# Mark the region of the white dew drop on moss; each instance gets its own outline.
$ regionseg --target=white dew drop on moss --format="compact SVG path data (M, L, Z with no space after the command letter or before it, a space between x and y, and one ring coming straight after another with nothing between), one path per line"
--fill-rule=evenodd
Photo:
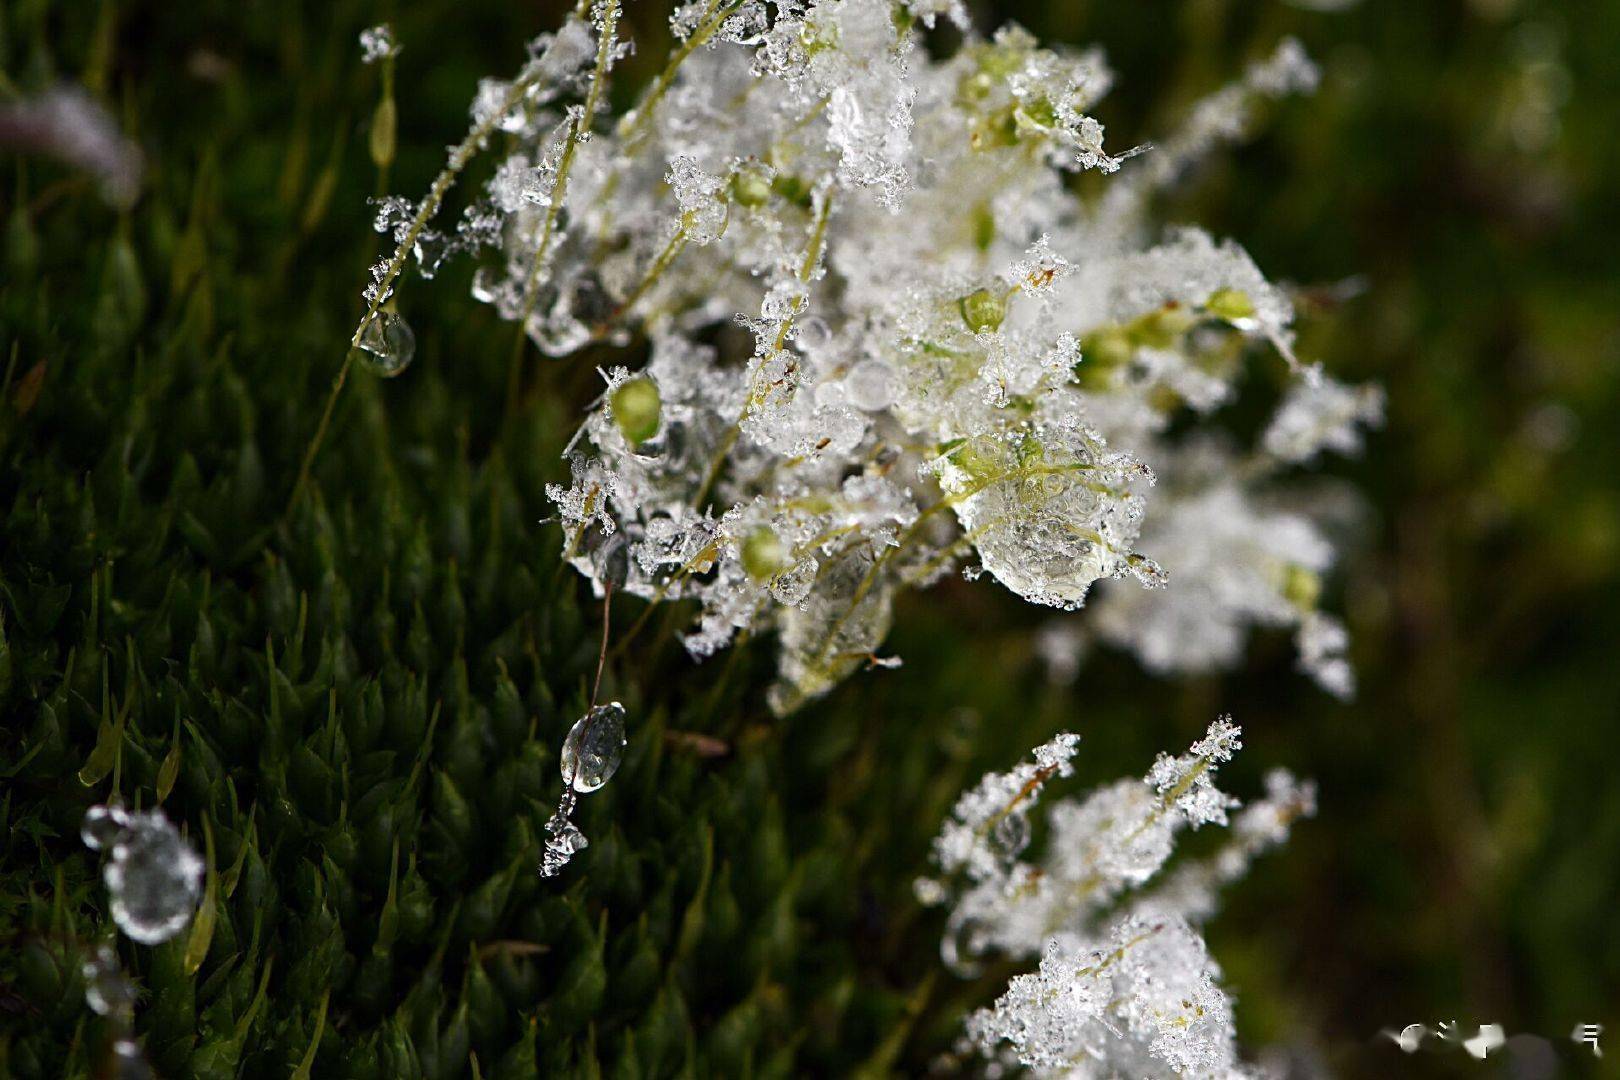
M143 944L158 944L171 938L188 924L200 898L204 864L198 855L160 811L132 812L116 807L97 806L87 813L80 835L93 850L108 850L111 856L103 868L103 878L110 894L113 919L126 936Z
M365 366L377 375L390 378L401 374L415 357L415 333L403 317L393 312L379 311L362 329L356 342Z
M611 702L591 709L573 725L565 740L560 757L560 767L563 778L578 793L588 793L598 790L611 778L621 763L625 737L625 710L619 702Z

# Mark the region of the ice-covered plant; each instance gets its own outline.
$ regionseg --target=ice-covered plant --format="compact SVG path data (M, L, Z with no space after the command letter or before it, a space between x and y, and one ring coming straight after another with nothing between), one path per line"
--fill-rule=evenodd
M1016 25L981 36L956 2L694 0L674 11L675 52L628 113L606 117L604 86L622 49L618 0L603 0L533 42L518 76L478 87L471 129L424 200L382 199L375 222L398 246L376 267L355 344L386 373L398 373L413 339L391 300L400 271L412 260L430 275L453 250L493 253L476 272L473 290L552 358L597 345L625 348L570 448L571 482L554 486L569 562L597 585L656 602L692 598L701 611L684 644L702 658L744 633L774 629L781 653L772 707L786 713L878 657L896 594L966 567L1039 604L1078 609L1099 581L1124 577L1169 590L1111 589L1102 599L1095 632L1158 669L1201 669L1233 661L1252 624L1294 628L1302 666L1334 692L1350 691L1343 627L1316 606L1321 577L1334 559L1307 496L1274 480L1324 449L1354 449L1357 426L1378 420L1378 391L1346 387L1294 358L1290 293L1268 282L1242 248L1193 228L1155 229L1152 198L1213 146L1241 133L1257 101L1313 87L1317 72L1291 40L1204 103L1158 148L1109 149L1092 111L1113 80L1099 52L1044 48ZM1240 446L1206 421L1241 392L1248 344L1279 358L1292 384L1256 446ZM433 224L450 183L480 149L499 141L502 158L453 229ZM963 43L946 57L924 48L919 27L955 22ZM1098 199L1082 199L1069 180L1083 170L1112 175Z
M1079 737L1067 733L1034 750L1033 759L1004 774L990 774L960 798L933 846L940 877L919 880L918 894L926 903L951 905L941 952L951 968L971 971L979 958L1039 959L1038 971L1014 977L994 1004L968 1018L966 1044L998 1063L1031 1066L1039 1073L1078 1077L1239 1076L1229 1001L1197 927L1214 911L1217 887L1243 875L1255 855L1286 840L1293 820L1314 813L1315 788L1278 769L1267 776L1265 797L1244 808L1213 785L1214 772L1239 748L1239 729L1222 717L1182 756L1161 755L1145 776L1099 787L1084 798L1063 798L1045 806L1047 833L1040 859L1027 860L1031 813L1049 781L1070 775ZM1228 825L1232 835L1213 855L1182 862L1161 877L1178 833L1207 824Z

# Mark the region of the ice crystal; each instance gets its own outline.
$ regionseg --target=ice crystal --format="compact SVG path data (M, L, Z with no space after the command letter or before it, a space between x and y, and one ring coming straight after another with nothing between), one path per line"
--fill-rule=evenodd
M1024 599L1066 610L1097 603L1092 636L1128 649L1154 670L1195 672L1232 664L1251 625L1293 629L1305 670L1337 693L1351 684L1340 624L1318 607L1319 585L1335 564L1309 493L1278 494L1281 468L1359 445L1359 428L1377 420L1377 390L1348 390L1294 356L1293 305L1237 244L1193 228L1154 229L1151 195L1250 125L1260 102L1314 86L1314 68L1291 40L1194 108L1182 126L1153 148L1110 148L1092 112L1114 82L1100 51L1045 48L1017 25L980 34L956 0L908 5L900 16L887 0L744 1L676 6L669 23L680 44L666 68L614 124L598 118L619 44L617 5L603 4L530 43L529 60L512 78L484 80L473 97L472 128L425 199L380 201L376 223L397 249L374 269L359 346L379 338L399 273L413 259L429 274L451 253L498 247L475 272L472 290L551 357L646 337L650 358L641 372L615 368L568 449L571 482L546 489L558 508L568 561L595 585L653 602L695 600L686 649L705 658L745 633L775 632L781 659L771 707L788 712L874 662L902 590L981 570ZM1197 428L1241 394L1247 351L1285 369L1291 386L1257 446L1210 447ZM451 180L503 131L492 178L454 231L431 224ZM963 32L948 56L923 47L922 30L943 18ZM1064 180L1083 168L1110 174L1100 199L1083 202ZM1125 577L1154 592L1104 584Z
M360 33L359 40L362 51L362 63L373 64L396 57L401 48L389 24L384 23L367 28Z
M1030 810L1046 782L1070 775L1077 736L1062 734L1009 774L991 774L961 797L935 843L934 860L942 876L918 881L918 897L926 903L951 905L941 952L949 965L965 974L977 958L993 954L1014 960L1040 958L1037 971L1013 977L997 1002L967 1019L968 1043L993 1060L1021 1063L1042 1075L1077 1077L1227 1077L1243 1074L1235 1046L1231 1007L1196 926L1215 911L1217 888L1241 876L1255 856L1285 840L1293 821L1314 811L1314 789L1278 769L1267 777L1267 796L1231 818L1231 841L1210 859L1180 862L1158 885L1144 889L1171 857L1175 835L1181 828L1226 823L1236 801L1213 788L1213 773L1240 747L1238 728L1222 717L1182 756L1161 755L1144 779L1106 784L1082 799L1062 798L1047 803L1048 837L1040 859L1026 862Z
M109 893L113 919L125 935L142 944L157 944L173 937L188 924L200 898L204 868L202 860L160 811L129 811L117 806L96 806L88 812L81 828L81 836L90 848L110 853L102 872Z

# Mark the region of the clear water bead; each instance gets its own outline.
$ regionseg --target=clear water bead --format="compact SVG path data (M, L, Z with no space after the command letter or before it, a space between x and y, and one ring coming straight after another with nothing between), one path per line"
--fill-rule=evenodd
M144 944L156 944L171 938L189 923L200 897L204 866L202 860L181 837L178 831L159 811L129 814L125 828L119 833L111 849L112 856L102 873L110 894L112 915L120 928L129 938Z
M403 317L393 312L379 310L361 331L357 343L367 368L383 377L393 377L402 373L409 365L414 357L415 347L415 334Z
M129 819L128 813L116 806L97 805L90 808L83 820L81 827L81 839L91 850L100 851L110 847L126 826Z
M625 709L617 701L593 708L573 726L565 740L560 757L560 767L563 778L576 792L587 793L597 790L609 780L621 763L625 737Z
M96 947L83 961L82 970L86 985L85 994L87 1004L98 1014L126 1021L132 1016L136 997L135 987L125 975L114 949L107 943Z
M152 1080L155 1075L142 1053L139 1043L128 1036L116 1039L112 1046L113 1070L111 1075L114 1080Z

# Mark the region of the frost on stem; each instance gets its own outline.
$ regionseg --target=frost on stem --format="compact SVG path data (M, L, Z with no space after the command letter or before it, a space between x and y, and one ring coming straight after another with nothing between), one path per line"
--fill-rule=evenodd
M1293 305L1238 245L1193 228L1153 229L1151 195L1250 124L1258 102L1313 86L1315 70L1291 41L1195 108L1180 130L1151 150L1110 148L1091 111L1114 83L1100 52L1045 48L1017 25L980 35L951 0L895 8L885 0L696 0L673 11L676 48L625 116L606 122L604 86L619 51L616 6L603 3L535 42L519 75L479 86L471 132L425 199L380 202L377 224L397 245L367 293L374 317L410 258L429 271L453 251L485 251L472 290L552 357L645 337L651 358L639 372L616 366L569 447L571 481L547 489L561 512L567 560L590 580L654 603L687 599L696 611L684 644L704 658L744 634L774 631L781 659L771 705L786 713L873 662L900 592L966 569L1039 604L1096 609L1073 635L1075 664L1089 637L1129 650L1156 672L1202 671L1233 664L1255 625L1293 630L1304 669L1336 694L1351 688L1343 627L1320 603L1337 559L1321 525L1329 501L1282 472L1328 451L1353 452L1379 412L1378 390L1346 388L1294 357ZM1270 425L1253 446L1218 437L1219 411L1242 397L1247 367L1280 359L1290 384ZM492 178L454 231L430 225L451 179L496 130L504 135ZM922 49L918 30L942 17L963 28L962 45L949 57ZM1081 169L1113 174L1093 202L1076 197L1065 177Z
M1037 971L1014 977L993 1005L968 1017L967 1044L995 1062L1028 1066L1039 1075L1078 1077L1230 1077L1244 1074L1236 1050L1231 1008L1197 926L1214 912L1219 887L1241 876L1256 855L1285 841L1293 821L1314 811L1314 788L1277 769L1266 779L1267 796L1229 818L1239 803L1214 787L1214 773L1240 747L1238 729L1223 716L1184 755L1161 755L1144 778L1105 785L1083 798L1062 798L1046 803L1048 834L1039 858L1028 861L1029 815L1046 782L1070 775L1078 737L1062 734L1010 773L989 775L961 797L935 843L933 859L942 876L917 883L921 900L950 907L942 953L949 965L965 973L983 956L1040 961ZM1207 824L1231 825L1231 840L1208 859L1181 862L1155 886L1148 885L1169 861L1177 833Z

